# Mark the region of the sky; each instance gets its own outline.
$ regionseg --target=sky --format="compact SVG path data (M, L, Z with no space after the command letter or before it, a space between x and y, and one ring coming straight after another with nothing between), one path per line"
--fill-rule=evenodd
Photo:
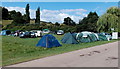
M120 0L1 0L1 2L28 2L26 1L33 2L118 2Z
M80 19L82 19L88 15L88 13L92 11L93 12L98 12L96 13L100 16L105 13L108 8L114 6L118 7L116 6L118 6L118 2L7 2L2 2L2 6L7 8L10 11L14 10L19 11L23 14L25 14L25 10L26 4L28 4L29 3L30 7L30 16L31 18L35 18L35 14L36 14L35 12L38 7L40 7L41 16L41 20L44 21L51 22L55 23L56 22L62 23L64 20L64 18L69 17L71 17L72 20L78 23Z

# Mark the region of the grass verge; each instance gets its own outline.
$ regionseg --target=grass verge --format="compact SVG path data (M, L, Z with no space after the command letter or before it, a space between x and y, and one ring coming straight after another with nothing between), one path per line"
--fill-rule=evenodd
M46 57L50 56L64 53L72 51L81 49L91 47L98 45L100 45L113 42L117 41L118 40L104 41L100 41L88 43L74 44L62 44L60 41L63 35L54 35L59 41L62 45L61 47L57 47L46 49L41 47L37 47L35 46L40 39L41 38L31 38L23 39L18 37L6 36L2 36L2 59L3 57L2 62L3 66L14 64L27 61L40 58Z

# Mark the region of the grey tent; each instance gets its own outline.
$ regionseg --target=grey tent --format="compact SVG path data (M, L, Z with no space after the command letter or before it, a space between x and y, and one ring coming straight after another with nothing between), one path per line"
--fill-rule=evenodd
M74 36L70 33L66 33L63 37L61 41L62 43L71 44L78 44L78 43Z

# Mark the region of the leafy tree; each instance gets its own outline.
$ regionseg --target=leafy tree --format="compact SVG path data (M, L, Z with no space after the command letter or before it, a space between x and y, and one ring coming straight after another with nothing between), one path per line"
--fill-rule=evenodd
M0 20L2 20L2 7L0 7Z
M107 13L114 15L116 15L118 18L118 20L117 20L119 24L118 23L118 28L117 26L119 33L120 31L120 6L116 7L112 7L107 10ZM120 2L119 3L120 5ZM118 7L119 7L119 8L118 9ZM117 31L117 30L116 29L116 31Z
M22 16L25 21L26 18L26 14L25 14Z
M12 24L18 25L19 24L24 24L25 22L23 18L21 13L20 12L16 12L16 14L14 15Z
M35 23L40 24L40 8L39 6L36 12L36 16Z
M107 13L115 15L119 17L120 15L120 8L116 7L112 7L108 9L107 12Z
M3 7L2 10L2 19L7 20L8 20L8 15L9 17L8 10L7 9Z
M69 17L65 18L64 17L64 21L63 24L70 25L68 26L72 26L76 25L74 21Z
M30 15L29 8L29 4L27 4L25 9L26 11L26 18L25 19L26 23L30 23Z
M60 26L60 25L57 21L55 24L56 26Z
M80 22L79 20L79 25L82 25L82 31L89 31L96 32L97 30L96 31L97 24L96 26L97 22L97 21L99 17L96 12L90 12L87 17L84 17ZM77 29L79 27L78 25Z
M9 11L9 19L12 20L13 20L14 16L15 18L16 11L14 9L13 11Z
M112 7L108 9L106 13L101 16L97 22L97 31L100 32L112 32L111 28L114 28L114 31L118 31L119 29L118 28L120 21L120 9L116 7Z

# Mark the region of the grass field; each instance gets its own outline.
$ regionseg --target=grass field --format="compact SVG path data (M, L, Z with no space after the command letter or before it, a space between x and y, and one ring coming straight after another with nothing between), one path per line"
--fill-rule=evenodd
M22 62L31 60L45 57L54 55L63 53L76 50L84 48L86 48L94 46L103 44L113 42L118 40L104 41L100 41L88 43L74 44L62 44L60 41L63 36L61 35L54 35L59 41L62 45L61 47L56 47L47 49L40 47L36 47L36 45L40 38L27 38L25 39L17 37L7 36L2 36L2 58L3 58L2 60L3 66L13 64Z
M13 20L2 20L2 23L0 23L1 24L4 26L8 25L9 23L10 25ZM35 23L35 21L31 20L30 21L31 24Z
M0 66L2 66L2 39L0 35Z
M9 24L12 24L10 23L14 20L2 20L2 25L5 26Z

